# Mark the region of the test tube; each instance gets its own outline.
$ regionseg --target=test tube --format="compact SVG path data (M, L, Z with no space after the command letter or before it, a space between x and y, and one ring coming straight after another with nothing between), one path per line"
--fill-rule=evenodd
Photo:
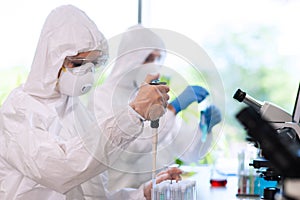
M196 200L197 198L197 186L196 181L193 181L193 196L194 198L192 199Z
M156 198L157 194L157 185L155 185L152 187L151 200L157 200L157 196Z
M171 200L171 187L172 185L170 181L166 181L166 198L167 200Z
M200 123L201 134L202 133L201 137L201 141L204 142L206 141L206 139L208 132L208 128L205 116L205 112L203 111L201 111L200 113L201 117L200 115L201 118Z
M174 190L175 188L174 193L174 199L180 199L181 198L180 194L181 194L180 190L179 183L173 183L174 185Z
M170 184L170 198L168 199L172 200L175 199L175 193L174 195L175 191L175 184Z
M180 189L181 187L181 200L185 200L186 198L185 199L186 193L186 185L182 183L180 183L181 185Z
M164 200L163 186L164 185L160 184L158 186L158 195L159 193L158 197L159 196L158 200Z

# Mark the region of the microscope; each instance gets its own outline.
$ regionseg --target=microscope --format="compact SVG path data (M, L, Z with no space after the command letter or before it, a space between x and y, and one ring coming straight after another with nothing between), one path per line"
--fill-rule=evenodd
M262 199L294 200L300 200L300 152L300 144L297 142L292 142L287 138L283 138L278 135L276 130L274 126L265 119L260 116L252 107L246 107L239 112L236 116L237 118L246 129L249 136L253 137L256 141L260 143L264 155L281 175L282 183L282 191L279 193L271 195L267 198L263 197Z
M289 128L294 129L297 134L299 138L300 136L300 128L298 124L293 122L293 117L288 112L276 105L266 101L265 102L261 102L255 99L240 89L238 89L234 95L233 98L237 100L246 104L251 107L255 110L264 118L270 123L271 123L274 128L280 132Z
M241 114L248 116L244 116L242 124L244 124L246 128L248 128L249 141L255 143L255 147L256 147L261 151L261 155L258 159L254 159L249 165L261 170L257 170L262 173L260 174L265 180L270 181L276 181L282 184L283 177L285 177L287 173L282 171L276 162L269 160L271 152L275 157L276 152L280 151L281 153L277 156L281 155L284 156L284 151L275 141L276 138L280 141L284 141L286 146L290 147L298 145L300 149L300 135L299 118L297 122L295 117L299 111L300 104L297 104L298 100L299 92L299 88L293 115L293 116L278 106L269 102L262 102L258 101L239 88L234 95L233 98L241 102L245 103L251 111L247 110L246 114ZM250 129L251 125L250 114L251 112L251 116L257 120L262 119L271 127L272 131L268 130L269 131L268 138L263 131L265 130L256 131ZM280 189L272 187L266 187L263 194L262 199L274 199L275 193L278 193ZM270 148L271 143L274 148L270 151L265 147ZM238 119L241 121L241 116L239 115ZM298 148L293 147L295 151ZM280 161L284 161L282 157ZM298 110L296 113L296 108ZM299 170L300 175L300 167Z

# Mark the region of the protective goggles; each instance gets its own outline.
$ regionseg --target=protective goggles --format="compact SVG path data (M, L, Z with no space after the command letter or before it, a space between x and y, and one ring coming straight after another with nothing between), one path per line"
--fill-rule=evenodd
M101 55L100 57L94 58L82 58L70 57L66 57L66 58L70 63L72 67L68 67L66 66L64 67L70 68L74 68L79 67L87 63L93 63L96 68L102 66L103 64L104 66L106 62L108 57L107 55Z
M158 49L149 54L147 58L146 58L144 62L145 64L148 63L162 64L165 57L165 51L163 50Z

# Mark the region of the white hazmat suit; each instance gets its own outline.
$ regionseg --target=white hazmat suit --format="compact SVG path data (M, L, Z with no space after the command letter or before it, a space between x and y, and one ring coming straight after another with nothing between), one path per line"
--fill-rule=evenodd
M160 50L163 54L165 50L164 44L160 37L150 30L140 25L137 25L130 28L123 34L118 51L118 55L110 73L102 85L96 88L90 101L89 108L94 111L98 120L103 121L103 112L118 114L120 110L132 99L138 88L147 73L158 73L160 69L159 64L143 64L148 55L154 50ZM157 156L157 169L160 170L166 165L173 164L176 156L188 162L196 161L202 158L209 148L212 140L212 134L209 134L205 143L201 143L201 133L198 128L198 124L192 127L188 126L178 117L171 111L168 110L160 119ZM141 183L151 179L152 161L152 130L149 123L145 123L144 131L126 150L122 152L119 158L108 170L109 177L108 184L109 190L116 190L125 187L139 187ZM109 102L109 104L99 104L97 99Z
M117 118L107 118L103 120L100 128L92 116L81 103L77 97L71 97L60 94L57 89L57 83L58 73L66 56L71 56L82 52L102 49L105 43L105 39L94 23L87 17L85 13L73 6L69 5L56 8L49 15L42 30L29 76L25 84L13 90L2 106L0 112L0 200L46 200L84 199L82 189L82 183L88 183L92 178L106 170L108 166L118 158L118 153L138 136L141 132L143 127L142 123L129 106L124 106L122 111ZM144 199L143 190L124 190L109 195L102 193L103 198L91 196L85 199ZM97 192L105 191L104 185L98 187ZM106 174L101 174L104 179Z

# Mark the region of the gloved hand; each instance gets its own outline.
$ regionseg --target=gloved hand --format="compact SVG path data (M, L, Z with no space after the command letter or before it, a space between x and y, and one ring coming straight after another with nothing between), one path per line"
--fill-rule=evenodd
M213 127L221 121L222 117L220 110L214 105L210 105L203 111L201 111L200 116L201 117L199 125L203 133L204 129L206 129L206 132L209 133L210 133Z
M156 184L160 183L166 180L174 180L177 182L181 180L182 179L181 175L183 172L182 170L176 167L172 167L168 169L160 172L156 175ZM152 181L149 181L144 184L143 183L144 191L144 195L146 199L147 200L151 200L151 199Z
M139 114L145 119L148 120L155 120L162 116L165 112L169 95L167 94L169 91L169 87L165 85L150 85L151 80L154 80L159 78L159 74L155 75L148 74L145 80L143 85L140 87L138 92L135 98L129 105Z
M204 100L209 93L208 92L206 89L200 86L187 86L183 92L175 99L170 103L173 107L175 110L175 114L176 114L182 110L183 110L189 106L192 103L196 101L199 103Z

